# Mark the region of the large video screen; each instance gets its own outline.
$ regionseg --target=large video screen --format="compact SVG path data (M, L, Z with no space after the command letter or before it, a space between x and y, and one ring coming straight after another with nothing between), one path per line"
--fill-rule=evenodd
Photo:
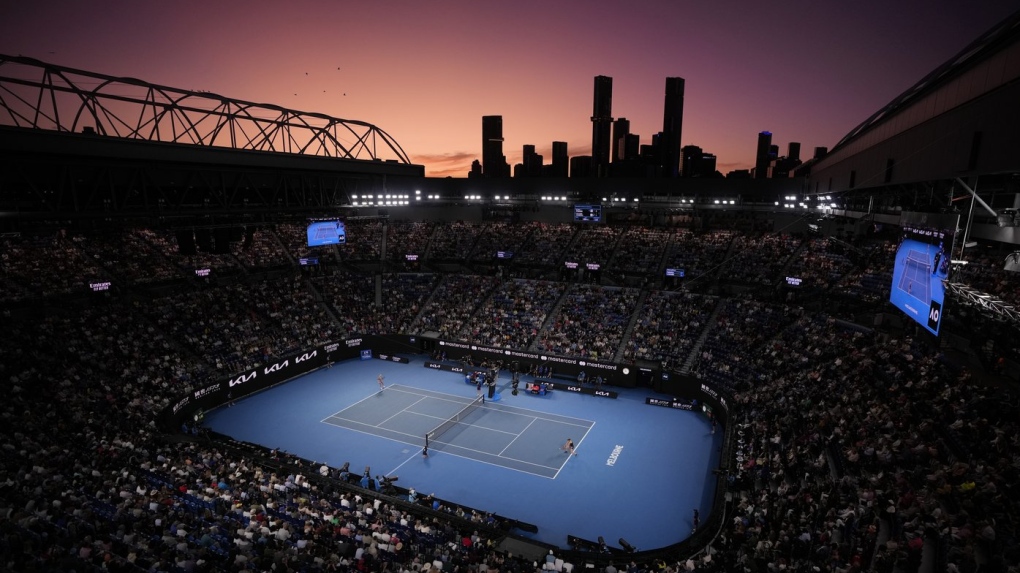
M592 204L580 205L582 204L573 205L573 220L576 222L585 222L598 223L602 222L602 205Z
M307 228L307 245L310 247L327 245L342 244L346 243L346 232L344 222L336 220L328 221L314 221L309 224Z
M959 215L904 212L901 216L902 239L896 253L890 296L891 303L933 334L938 336L944 307L944 288L943 281L949 278L950 262Z

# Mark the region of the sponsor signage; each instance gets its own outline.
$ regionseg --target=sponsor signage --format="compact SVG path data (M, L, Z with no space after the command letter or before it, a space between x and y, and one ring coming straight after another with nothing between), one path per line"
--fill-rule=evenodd
M373 357L373 353L371 349L362 349L360 352L360 359L363 360L371 360Z
M111 286L111 282L106 281L106 282L89 283L90 288L94 292L108 291Z
M615 391L600 389L595 387L576 384L567 384L543 379L534 381L539 384L544 383L548 386L549 390L554 390L571 392L613 399L617 399L619 394Z
M409 359L402 357L393 355L385 354L376 354L376 358L387 361L405 364L409 364Z
M182 409L189 404L191 400L191 395L186 396L173 405L172 410L173 413L176 414Z
M211 270L210 268L206 268L202 269L196 269L194 274L198 277L206 277L210 276Z
M190 419L196 412L212 409L230 400L234 400L304 374L325 365L327 354L342 349L342 343L332 343L297 353L263 366L240 372L196 390L180 398L164 411L162 420L175 430L184 419ZM345 356L335 356L330 359L346 359L356 357L357 349L344 352Z
M687 411L693 411L693 402L675 399L661 399L648 397L650 398L646 398L646 404L650 405L670 408Z
M492 358L504 360L520 359L529 363L552 365L557 374L563 374L574 376L580 371L584 370L591 374L593 370L602 374L608 384L630 386L635 383L634 374L630 368L613 363L597 362L579 358L555 355L549 355L505 348L490 347L448 340L438 340L437 345L450 351L448 357L454 360L469 354L476 358Z
M487 369L471 367L466 368L462 366L432 361L426 361L424 365L427 368L463 374L467 372L474 372L479 371L483 372Z
M194 399L199 399L213 392L218 391L221 387L221 383L218 382L216 383L201 389L194 391Z

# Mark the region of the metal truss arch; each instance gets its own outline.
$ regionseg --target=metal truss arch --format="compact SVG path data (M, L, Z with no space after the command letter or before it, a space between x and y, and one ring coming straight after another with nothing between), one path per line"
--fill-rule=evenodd
M158 142L356 160L388 161L411 166L410 158L392 136L370 123L229 98L214 93L168 87L133 78L110 76L46 63L30 58L0 55L0 126L23 127ZM95 125L85 125L90 119Z

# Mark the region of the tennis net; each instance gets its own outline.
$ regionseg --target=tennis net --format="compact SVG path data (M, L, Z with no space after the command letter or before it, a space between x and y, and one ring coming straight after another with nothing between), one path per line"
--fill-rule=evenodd
M448 419L430 431L426 433L426 441L427 443L435 439L448 430L460 422L483 403L484 398L479 396L452 417Z
M912 250L911 250L906 258L906 262L925 267L929 265L929 261L923 254L919 254Z

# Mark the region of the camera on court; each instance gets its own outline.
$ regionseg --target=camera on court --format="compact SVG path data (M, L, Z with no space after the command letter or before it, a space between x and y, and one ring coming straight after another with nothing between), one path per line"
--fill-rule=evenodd
M380 491L385 494L391 494L395 492L395 489L393 485L394 482L398 481L398 476L377 476L376 480L378 484Z

